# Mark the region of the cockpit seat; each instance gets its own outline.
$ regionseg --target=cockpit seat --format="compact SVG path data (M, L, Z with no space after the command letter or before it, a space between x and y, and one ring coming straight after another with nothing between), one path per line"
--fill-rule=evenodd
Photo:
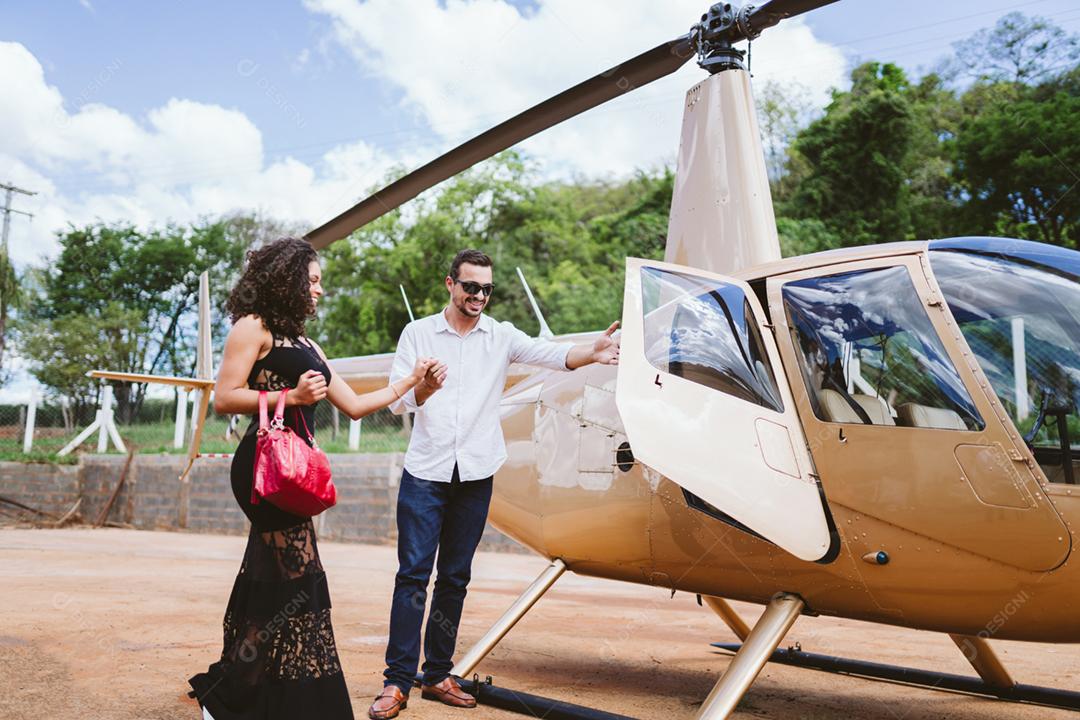
M819 403L825 419L830 422L847 423L860 423L861 421L859 417L839 392L831 389L823 388L819 391Z
M967 426L960 415L953 410L911 403L905 403L898 406L897 410L900 424L905 426L959 430L968 430Z
M855 410L840 392L827 388L822 388L819 392L819 400L822 411L828 421L841 423L862 424L863 422ZM852 394L851 398L865 411L874 425L896 425L888 405L883 399L869 395L861 394Z
M853 394L852 397L866 412L874 425L888 425L892 426L896 424L891 411L888 405L884 399L870 395L860 394Z

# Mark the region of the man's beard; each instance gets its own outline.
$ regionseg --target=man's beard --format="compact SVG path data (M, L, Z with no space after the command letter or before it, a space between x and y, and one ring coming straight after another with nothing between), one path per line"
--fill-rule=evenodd
M477 317L482 313L487 304L482 301L480 302L480 306L478 310L474 310L469 307L470 300L467 298L456 304L456 306L459 312L467 317Z

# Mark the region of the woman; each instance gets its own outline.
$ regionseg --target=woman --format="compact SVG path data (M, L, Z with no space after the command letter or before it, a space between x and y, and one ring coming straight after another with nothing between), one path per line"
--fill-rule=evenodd
M248 253L245 271L227 301L232 323L215 389L215 410L219 413L246 413L254 416L234 455L231 471L232 493L252 524L245 553L224 617L224 648L220 660L189 681L205 716L218 720L285 718L352 719L353 715L334 640L330 619L330 599L311 518L289 514L266 501L251 504L259 390L268 390L268 406L273 407L281 390L287 388L285 423L307 441L305 426L314 432L314 406L325 397L354 420L387 406L422 381L429 372L434 377L445 373L445 366L431 359L419 359L410 377L375 392L357 396L339 375L332 374L321 348L305 335L305 320L314 315L321 294L321 271L315 250L303 239L285 238Z

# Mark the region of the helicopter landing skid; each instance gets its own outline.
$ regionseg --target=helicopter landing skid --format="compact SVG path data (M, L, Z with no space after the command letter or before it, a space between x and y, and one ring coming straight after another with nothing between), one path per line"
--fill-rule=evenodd
M465 692L474 695L478 704L501 709L535 718L543 718L547 720L635 720L634 718L510 689L493 684L492 677L488 676L483 681L475 673L472 680L461 680L460 685ZM415 684L419 685L422 675L418 673Z
M770 658L772 662L863 678L889 681L930 689L985 696L1003 700L1080 711L1080 692L1037 686L1018 684L1007 687L996 686L981 679L967 676L935 672L900 666L891 665L805 652L797 648L777 649ZM735 653L742 647L740 643L711 643L712 647Z

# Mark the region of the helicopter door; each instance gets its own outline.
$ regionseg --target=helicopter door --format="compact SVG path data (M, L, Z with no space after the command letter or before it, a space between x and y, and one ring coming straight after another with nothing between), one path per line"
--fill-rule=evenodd
M830 531L822 499L773 336L757 298L745 282L669 263L627 258L622 340L616 400L634 456L752 531L804 560L822 559L830 549Z
M1070 533L1027 462L1027 449L1006 418L993 386L983 374L953 315L918 254L851 261L769 277L767 287L776 333L805 431L811 438L814 463L837 513L882 523L920 539L916 547L938 543L1028 571L1048 571L1065 562L1070 552ZM984 321L972 346L998 360L1002 352L1012 361L1011 337L987 332ZM977 289L959 296L967 322L978 323L986 309L976 303ZM847 542L855 555L879 548L855 532ZM1002 363L994 371L1012 381L1013 368Z

